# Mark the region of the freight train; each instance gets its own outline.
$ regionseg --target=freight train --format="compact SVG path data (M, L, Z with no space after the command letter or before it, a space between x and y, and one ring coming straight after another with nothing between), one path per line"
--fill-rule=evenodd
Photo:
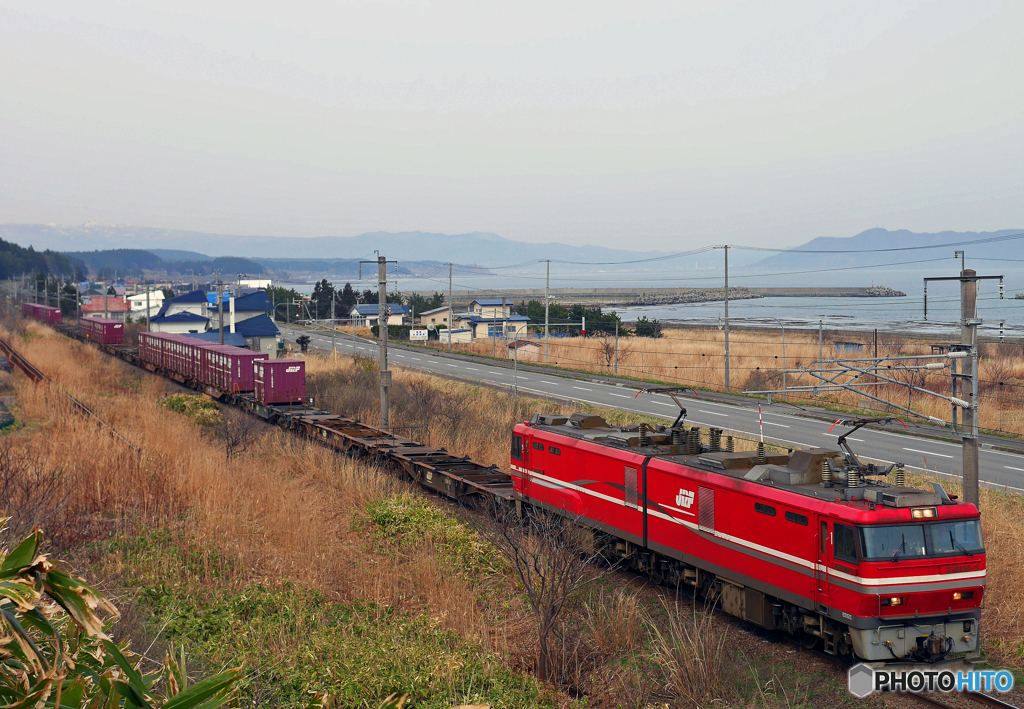
M877 662L933 663L977 655L986 571L978 508L952 498L935 482L933 492L906 486L902 465L883 467L861 461L848 444L849 431L839 437L839 449L817 448L786 453L723 451L720 429L685 428L685 408L672 426L611 426L598 416L577 413L570 416L536 415L511 431L511 473L316 408L306 396L302 361L269 359L247 350L215 345L182 335L142 333L138 350L89 338L67 325L57 325L66 335L94 342L106 352L343 452L393 463L412 481L457 500L482 499L515 506L525 514L555 514L582 528L589 544L615 561L676 589L687 588L731 614L767 629L784 632L827 653ZM879 419L845 421L855 429Z

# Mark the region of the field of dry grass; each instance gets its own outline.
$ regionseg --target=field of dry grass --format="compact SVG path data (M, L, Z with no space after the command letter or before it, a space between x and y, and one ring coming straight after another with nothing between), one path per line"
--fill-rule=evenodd
M724 334L715 328L665 329L663 338L620 338L618 348L618 376L654 380L711 390L724 390ZM734 330L730 338L731 386L734 391L781 389L783 368L787 369L786 387L811 386L817 383L810 375L798 372L820 359L817 333L786 332L785 359L779 331ZM1019 344L982 344L979 378L980 425L986 429L1024 435L1024 361ZM615 370L615 338L598 336L585 338L551 338L547 360L550 366L611 375ZM950 420L950 404L912 391L905 386L892 384L870 389L873 394L928 416ZM874 356L871 336L833 336L826 332L822 350L823 358ZM786 399L808 401L822 406L855 407L874 412L885 412L885 406L848 392L813 394L788 393ZM950 396L950 371L911 372L898 367L891 371L897 380ZM930 343L890 334L879 334L878 355L901 356L932 353ZM500 339L453 345L457 351L490 357L494 351L500 358L506 341ZM834 344L836 340L858 342L865 346L861 352L845 351L838 354Z
M520 398L519 410L513 411L512 398L505 392L442 379L417 372L400 370L394 375L392 422L397 427L427 424L427 429L410 429L414 435L427 434L433 444L469 454L482 461L508 470L509 460L506 438L493 435L493 431L509 430L514 423L535 413L571 413L576 410L593 411L615 424L635 423L646 418L630 413L578 404L571 408L548 401ZM1018 570L1024 566L1024 496L983 489L981 495L983 532L986 540L989 580L984 615L992 656L1011 667L1024 668L1024 580ZM332 410L351 412L370 424L379 423L379 406L377 396L377 369L372 361L344 356L312 357L307 358L307 370L320 402ZM736 450L750 450L757 446L755 440L736 437ZM961 494L960 485L940 480L952 494ZM926 478L915 476L917 483L925 487Z
M315 680L338 686L341 675L355 677L352 691L384 693L348 703L366 705L398 687L401 676L371 670L400 662L416 671L410 685L423 704L503 698L508 705L567 704L569 698L532 685L532 625L513 579L489 562L473 533L446 504L425 499L374 467L341 457L269 427L261 427L240 450L228 451L218 433L159 405L175 387L32 324L14 344L28 359L80 399L143 452L131 453L94 425L71 413L55 388L30 386L18 375L8 377L18 394L18 417L25 425L10 435L9 444L60 475L70 491L60 516L47 520L47 529L67 530L68 548L89 549L74 556L118 592L123 606L140 606L138 637L148 642L163 623L176 640L196 643L218 663L247 654L260 672L292 672L312 685L318 668L309 669L306 654L317 655L336 678ZM701 616L665 607L665 595L638 580L616 577L577 600L566 640L565 685L587 693L597 706L641 706L650 701L687 704L674 685L695 646L680 640L701 630ZM398 370L392 391L392 421L397 427L427 425L413 436L507 468L507 435L496 435L535 411L566 411L555 403L522 398L515 411L507 393ZM705 653L729 703L758 706L809 706L846 701L836 672L795 664L787 649L734 632L731 621L715 618L713 637L735 634L724 654ZM986 638L992 658L1020 668L1024 651L1019 570L1024 562L1023 500L983 490L984 526L989 550L990 588L985 610ZM310 391L322 406L374 423L378 415L376 367L366 359L310 357L307 361ZM348 627L377 627L400 648L367 633L353 646L339 627L328 638L312 631L344 607ZM238 639L258 604L279 603L276 613L257 613L269 630ZM258 672L251 677L250 696L273 691ZM598 411L617 424L638 419L620 412ZM357 665L344 660L379 645Z

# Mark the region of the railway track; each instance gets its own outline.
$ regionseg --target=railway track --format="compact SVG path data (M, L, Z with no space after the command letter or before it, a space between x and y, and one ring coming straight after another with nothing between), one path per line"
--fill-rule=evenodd
M23 372L34 384L53 382L20 354L5 340L0 337L0 349L13 365ZM103 428L115 438L134 451L139 452L138 448L97 415L88 407L76 398L61 389L61 393L68 399L73 410L82 415L90 418Z
M494 466L486 466L468 458L450 454L446 450L425 446L418 441L384 432L353 419L310 407L290 407L286 410L263 406L249 395L232 396L229 403L290 431L346 454L366 455L388 461L405 477L423 487L457 501L473 496L484 495L506 502L513 500L511 478ZM0 339L0 349L35 383L51 381L4 340ZM125 346L100 346L106 353L151 373L159 374L145 365L132 348ZM957 694L980 704L1001 709L1016 709L1013 705L990 696L975 692L963 692ZM64 392L80 412L93 418L132 449L139 450L77 400ZM914 700L936 707L954 708L929 695L908 693ZM837 657L817 650L810 651L831 663L847 668L850 664ZM81 340L73 329L65 325L58 325L55 329L73 339ZM777 636L785 639L807 651L805 646L786 636Z

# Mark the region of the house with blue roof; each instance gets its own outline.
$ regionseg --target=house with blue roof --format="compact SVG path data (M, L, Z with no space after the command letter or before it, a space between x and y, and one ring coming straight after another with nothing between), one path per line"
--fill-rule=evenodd
M356 327L372 327L378 324L379 318L379 304L361 304L353 307L350 311L349 316ZM405 305L389 304L388 309L389 313L387 319L388 326L405 324L405 320L411 311Z
M529 317L511 314L512 302L508 297L499 299L482 299L474 300L469 304L467 312L453 315L454 329L471 331L473 339L500 337L515 338L517 332L520 337L526 334Z
M272 355L277 351L280 340L280 331L270 315L274 306L265 291L256 291L236 298L230 295L225 300L223 310L223 326L225 334L225 343L244 341L246 346L250 349ZM180 334L195 334L214 333L214 339L220 340L221 313L215 292L211 298L209 293L203 290L196 290L164 301L158 314L152 318L152 331Z

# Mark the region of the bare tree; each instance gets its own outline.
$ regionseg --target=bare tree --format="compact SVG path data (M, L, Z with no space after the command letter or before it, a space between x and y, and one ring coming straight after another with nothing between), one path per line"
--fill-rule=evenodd
M925 386L930 372L916 366L900 366L896 365L882 372L905 385L908 394L906 408L911 409L913 397L915 390L913 387L927 388Z
M537 633L537 667L539 680L546 681L557 671L558 653L553 651L551 641L559 622L571 599L577 591L608 573L607 567L596 566L601 557L599 551L586 543L586 534L571 517L564 518L532 508L520 518L513 506L493 504L488 515L483 516L479 523L481 532L509 564L521 583L536 623Z
M256 417L231 408L224 408L221 412L221 420L215 429L216 435L224 444L226 457L230 459L242 453L252 444L265 434L267 426Z
M611 367L616 360L616 350L617 352L617 361L624 364L632 353L632 348L627 345L620 339L617 346L615 337L605 332L601 332L595 338L597 341L597 351L607 367Z
M7 542L19 541L35 528L44 528L55 545L65 550L72 541L68 528L76 526L68 520L69 506L72 499L73 486L61 469L49 469L43 460L33 451L14 448L10 439L0 439L0 518L10 518L5 529L0 535L0 546Z

